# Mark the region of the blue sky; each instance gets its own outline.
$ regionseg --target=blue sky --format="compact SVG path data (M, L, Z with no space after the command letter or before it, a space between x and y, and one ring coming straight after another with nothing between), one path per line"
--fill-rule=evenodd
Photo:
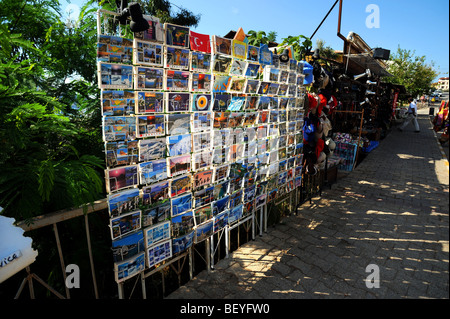
M414 51L416 56L426 56L427 63L434 63L434 67L439 73L438 77L449 76L449 0L430 0L426 1L412 0L343 0L341 33L346 37L351 30L360 35L371 48L381 47L396 52L398 47ZM229 0L225 1L205 0L171 0L175 12L181 7L186 8L196 14L201 14L200 24L193 31L206 34L223 36L231 30L236 30L241 26L246 33L250 30L270 32L275 30L279 42L288 35L296 36L301 34L310 37L336 0L317 0L313 1L297 0ZM343 42L337 35L339 2L313 38L313 49L317 39L325 40L325 46L330 46L336 50L343 50ZM371 11L366 12L366 8L372 4L379 8L379 28L367 28L366 19L375 12ZM82 3L84 0L71 0L72 4ZM63 9L66 4L62 1Z

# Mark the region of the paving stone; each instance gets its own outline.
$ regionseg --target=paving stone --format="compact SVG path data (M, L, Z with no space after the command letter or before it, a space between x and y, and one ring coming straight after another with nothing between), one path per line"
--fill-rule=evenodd
M213 273L202 272L167 298L296 299L330 299L360 299L449 298L449 206L448 164L444 164L428 117L422 115L419 119L422 130L420 134L392 131L380 143L379 147L367 155L363 162L349 173L340 172L337 182L322 192L322 197L317 196L301 205L296 214L281 219L280 224L268 228L266 233L239 247L225 259L218 261ZM369 274L365 269L370 263L380 267L380 288L366 288L365 280Z

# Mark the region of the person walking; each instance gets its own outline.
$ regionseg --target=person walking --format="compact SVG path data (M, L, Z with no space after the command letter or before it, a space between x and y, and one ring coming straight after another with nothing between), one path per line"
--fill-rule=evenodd
M407 116L403 123L399 128L400 131L403 131L408 125L411 121L412 119L415 128L415 132L420 132L420 128L417 119L417 106L413 98L410 97L408 100L410 104L407 112Z

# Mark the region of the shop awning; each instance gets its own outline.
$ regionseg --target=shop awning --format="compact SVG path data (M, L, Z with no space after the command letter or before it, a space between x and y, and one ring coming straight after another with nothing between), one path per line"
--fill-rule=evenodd
M380 63L378 60L373 58L371 54L367 53L361 53L359 54L355 54L345 55L345 59L346 58L362 67L364 69L370 69L370 70L373 74L381 77L382 76L394 76L388 72Z

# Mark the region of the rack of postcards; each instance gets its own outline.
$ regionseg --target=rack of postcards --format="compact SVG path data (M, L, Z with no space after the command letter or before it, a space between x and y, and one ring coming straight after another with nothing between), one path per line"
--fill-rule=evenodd
M120 283L179 254L223 229L250 217L267 204L301 185L303 102L304 96L302 64L293 59L282 64L267 46L255 47L247 44L243 31L237 33L234 39L198 34L186 27L169 24L162 25L157 18L145 16L151 26L149 30L126 37L108 34L110 29L115 29L113 12L98 10L98 67L106 158L105 173L116 281Z

